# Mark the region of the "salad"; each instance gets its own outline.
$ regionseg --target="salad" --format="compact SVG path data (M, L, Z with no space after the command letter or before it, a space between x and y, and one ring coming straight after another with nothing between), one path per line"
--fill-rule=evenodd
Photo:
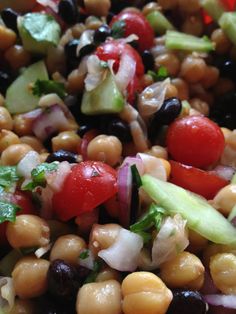
M160 0L156 1L134 0L0 0L0 253L0 314L190 314L236 314L236 59L236 0Z

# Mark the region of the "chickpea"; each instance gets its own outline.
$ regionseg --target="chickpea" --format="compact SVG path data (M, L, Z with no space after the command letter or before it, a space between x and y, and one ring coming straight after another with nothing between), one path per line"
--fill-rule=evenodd
M201 9L201 5L200 0L178 0L178 4L180 9L181 10L187 13L194 13L200 10Z
M100 19L94 16L89 16L85 21L86 30L87 29L95 30L99 28L103 23Z
M230 41L223 31L223 30L219 28L219 29L214 30L211 35L211 39L214 44L215 42L215 52L218 54L223 54L227 53L230 49L232 45Z
M161 270L161 277L168 286L172 288L178 288L185 287L198 290L202 287L204 280L204 273L205 269L200 259L195 255L185 251L185 252L180 253L174 258L164 263L160 266Z
M230 131L230 135L229 133L226 141L227 145L228 145L233 149L236 151L236 130L235 130L231 132Z
M124 296L122 307L124 314L165 314L173 297L171 292L165 285L159 277L152 273L148 272L134 272L126 277L123 281L121 287L123 298Z
M194 98L189 101L192 108L196 110L202 114L206 116L210 115L209 114L209 105L205 102L198 98Z
M142 78L141 79L141 83L143 87L144 85L144 88L148 86L149 86L154 83L152 76L148 74L144 74Z
M212 244L208 244L208 246L204 249L203 253L203 257L204 265L209 266L210 261L211 257L219 253L231 253L235 255L236 255L236 247L234 244L230 245L215 244L211 243Z
M91 226L92 226L97 223L98 223L99 217L99 210L100 209L96 208L94 210L87 212L85 212L81 214L76 218L75 223L77 224L79 231L79 233L86 234L88 234L91 230Z
M210 261L210 271L213 281L215 285L219 290L225 294L236 294L236 257L234 254L230 253L223 253L221 254L213 255Z
M167 161L168 157L167 149L161 146L157 145L153 146L147 151L144 152L152 156L159 158L166 159Z
M6 59L9 63L11 67L13 70L17 70L28 65L30 63L31 57L30 53L25 50L22 46L18 45L13 45L15 46L11 46L8 50L7 49L4 55Z
M171 80L172 85L173 85L177 88L178 94L178 98L181 100L188 100L189 96L189 89L188 85L183 79L179 78L175 78Z
M164 66L167 70L169 75L172 76L176 76L178 73L180 69L180 62L176 55L173 53L168 52L166 53L161 55L155 58L155 68L158 69L162 66Z
M9 166L18 164L18 163L28 152L33 150L29 145L25 144L13 144L15 145L11 145L5 149L2 153L1 158L1 164L4 165L9 165Z
M0 130L3 129L12 130L13 126L13 121L11 116L7 109L4 107L0 107Z
M64 49L61 45L56 46L58 47L51 47L49 48L47 53L46 62L47 68L50 74L54 73L54 72L58 71L63 74L64 72L65 74L66 64L66 60L65 56Z
M103 16L107 16L110 8L111 6L111 1L109 0L84 0L84 3L86 11L89 14L87 15Z
M31 256L27 256L20 259L15 266L12 273L13 284L16 294L22 299L27 299L37 297L45 293L47 289L47 274L50 263L44 259L39 259L35 257Z
M119 283L121 280L120 273L117 271L113 269L109 268L106 268L104 269L98 273L98 274L96 278L96 282L101 282L109 280L117 280Z
M50 261L52 261L58 259L64 260L64 261L74 265L78 265L79 257L80 254L82 250L86 248L86 244L84 240L80 237L76 235L72 234L68 234L58 238L54 244L51 250L50 257Z
M21 143L26 144L32 147L36 152L41 153L45 152L46 150L43 145L42 143L37 137L33 136L22 136L24 137L20 137L20 141Z
M193 253L197 253L204 249L207 245L208 244L208 240L196 232L190 229L188 234L190 245L188 247L188 251L192 252Z
M180 75L188 82L190 83L194 83L198 82L203 79L206 69L206 64L204 60L202 58L189 55L183 61L181 65Z
M76 310L78 314L104 314L102 313L111 314L121 314L121 290L120 285L117 281L113 280L106 281L86 284L81 287L78 293L77 297L76 306Z
M89 249L96 255L100 250L105 249L111 246L115 241L118 235L121 228L118 224L107 224L103 225L95 224L92 229L91 233L90 234L89 245Z
M49 244L50 230L47 222L38 216L32 215L17 215L15 222L9 222L7 226L6 235L8 240L10 244L13 248L37 247L45 246Z
M58 104L62 106L64 105L64 103L60 97L57 94L53 93L49 93L51 94L44 95L40 98L39 103L38 102L39 107L46 108L50 107L55 104Z
M35 313L35 309L32 301L26 300L16 299L14 303L14 306L8 314L33 314Z
M20 136L29 135L30 135L33 133L32 128L33 120L25 117L23 114L19 114L14 116L13 123L14 124L13 127L16 134Z
M52 138L52 145L53 151L57 151L61 149L73 152L77 152L81 142L81 140L80 136L75 133L77 132L71 131L66 131L59 133L57 136Z
M227 216L227 214L228 216L236 203L236 184L230 184L226 186L219 191L214 198L213 203L215 207L219 209L220 212Z
M4 106L5 101L4 97L0 92L0 106Z
M80 74L77 68L70 73L68 77L67 82L66 88L69 93L72 94L76 94L84 89L84 83L85 75Z
M178 0L158 0L158 4L160 5L162 9L167 10L172 9L176 7L178 3Z
M93 160L101 161L105 162L111 166L115 166L116 165L120 162L121 158L122 150L122 144L118 138L114 136L100 135L91 140L88 145L87 150L88 159Z
M4 130L0 130L0 153L2 153L5 149L11 145L18 144L20 144L20 140L19 138L16 134L11 131L10 131L3 129Z
M203 32L203 23L201 15L198 14L196 15L187 16L181 28L182 32L190 34L196 36L201 36L201 35Z
M8 28L3 25L0 25L0 50L5 50L12 46L16 41L17 37L15 32Z
M78 38L79 39L84 31L86 30L85 25L82 23L78 23L74 25L73 25L71 29L72 33L72 35L74 38Z
M217 82L219 78L219 71L216 67L212 66L207 66L206 68L205 75L202 80L201 83L203 86L203 87L207 89L215 85Z

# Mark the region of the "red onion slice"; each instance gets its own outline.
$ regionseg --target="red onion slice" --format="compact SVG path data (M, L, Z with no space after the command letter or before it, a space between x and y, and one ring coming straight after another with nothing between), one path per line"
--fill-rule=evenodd
M222 306L226 308L232 309L236 309L236 295L225 295L217 294L213 294L211 295L206 295L205 294L204 299L208 304L216 306Z
M120 221L122 225L127 227L129 224L130 208L131 204L132 190L132 175L130 167L128 164L126 164L118 170L118 191L119 211L120 216L119 214Z
M56 1L50 0L37 0L37 3L41 4L43 6L51 8L56 14L58 11L58 1L54 2Z
M128 166L136 165L138 171L140 175L140 176L144 174L144 167L142 159L138 156L136 157L126 157L123 162L121 167L125 165L130 165Z
M43 141L44 140L54 133L60 131L69 129L70 125L68 120L65 115L64 110L63 112L62 107L56 104L48 108L38 116L38 118L34 121L33 126L33 131L35 135Z

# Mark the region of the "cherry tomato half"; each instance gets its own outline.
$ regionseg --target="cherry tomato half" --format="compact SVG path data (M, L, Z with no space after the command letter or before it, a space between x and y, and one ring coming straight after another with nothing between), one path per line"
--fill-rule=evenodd
M189 116L175 120L169 127L167 133L167 145L168 151L173 159L187 165L203 168L210 166L219 160L223 152L225 143L223 134L219 126L209 119L203 116Z
M171 167L171 171L170 182L182 187L190 191L198 194L208 199L213 199L219 190L225 186L230 183L228 181L212 173L193 167L182 164L174 161L170 161Z
M123 21L124 23L123 28L121 25L121 32L123 35L123 37L127 37L132 34L134 34L138 36L138 41L139 49L141 52L145 50L149 50L153 45L154 37L154 32L152 28L142 13L131 11L127 11L127 10L121 12L112 19L110 24L111 28L116 22Z
M116 170L104 163L93 161L84 161L72 167L71 171L65 180L62 190L54 195L52 199L53 210L61 220L66 221L81 214L92 210L110 198L117 193L117 185Z

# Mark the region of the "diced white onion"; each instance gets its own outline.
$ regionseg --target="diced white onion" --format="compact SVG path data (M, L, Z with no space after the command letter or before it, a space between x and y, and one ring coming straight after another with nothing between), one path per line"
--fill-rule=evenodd
M46 173L46 179L47 183L54 192L58 192L62 189L64 182L64 181L67 176L71 171L71 164L66 161L65 161L58 163L58 167L57 170L52 172Z
M27 179L31 178L31 173L34 168L40 163L40 159L39 154L35 151L31 150L33 151L29 151L20 161L17 166L17 173Z
M211 305L217 306L221 306L232 309L236 309L236 295L225 295L217 294L214 294L210 295L205 295L204 298L207 303Z
M155 157L144 153L139 153L138 152L137 157L140 157L143 163L144 167L144 173L152 176L163 181L167 181L167 174L163 163L160 158Z
M139 111L142 117L148 117L152 115L159 110L162 105L164 101L167 88L170 82L170 78L168 78L162 82L158 82L151 85L145 88L143 92L139 95L138 106Z
M36 253L34 253L37 258L40 258L48 252L50 251L52 244L49 244L49 245L42 247L41 247L34 252Z
M120 63L118 71L115 76L115 81L117 86L122 93L124 92L129 84L133 78L135 74L136 68L136 63L134 59L127 54L123 53L121 57Z
M7 311L7 314L13 308L15 299L15 292L12 278L8 277L0 277L0 310L3 309L1 310Z
M121 271L133 271L137 268L139 255L141 250L143 246L143 240L141 236L123 228L119 232L116 240L113 245L106 249L99 251L98 256L104 260L108 265L114 269Z
M94 266L94 263L95 259L91 251L89 249L88 251L88 257L84 259L79 258L79 265L91 270L93 270ZM83 253L82 251L81 253Z
M189 243L188 236L186 228L186 220L183 220L181 216L178 214L173 217L167 217L162 224L161 228L156 237L153 243L152 252L152 261L153 265L159 267L162 263L172 259L179 253L183 251L187 247Z
M87 91L90 91L94 89L102 82L104 74L104 68L102 68L100 59L95 55L92 55L88 57L87 62L87 69L88 73L85 79L85 87Z

